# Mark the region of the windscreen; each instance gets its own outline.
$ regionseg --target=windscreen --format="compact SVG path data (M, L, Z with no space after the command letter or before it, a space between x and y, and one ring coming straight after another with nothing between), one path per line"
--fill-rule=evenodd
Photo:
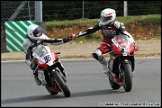
M33 48L33 50L31 50L37 54L37 55L41 57L46 54L48 53L48 51L45 46L41 44L41 45L36 46L38 47Z

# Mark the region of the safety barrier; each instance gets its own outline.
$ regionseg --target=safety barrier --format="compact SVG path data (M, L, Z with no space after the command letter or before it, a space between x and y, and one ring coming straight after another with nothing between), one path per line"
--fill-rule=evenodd
M5 22L5 28L6 44L6 52L21 51L23 51L23 47L22 46L25 36L27 32L27 26L31 24L35 23L35 20L29 20L25 21L15 21Z

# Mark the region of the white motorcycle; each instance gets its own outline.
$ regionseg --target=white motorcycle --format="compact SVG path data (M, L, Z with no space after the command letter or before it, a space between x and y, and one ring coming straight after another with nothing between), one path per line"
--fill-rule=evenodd
M35 70L35 73L36 71L38 75L38 79L41 81L41 85L44 86L51 95L55 95L59 93L57 92L61 92L63 93L65 97L69 97L71 94L69 89L66 83L66 79L62 72L61 71L59 61L58 54L60 54L60 52L56 53L50 50L49 46L44 45L42 40L41 42L37 43L37 44L32 50L32 55L36 60L38 66L37 67Z

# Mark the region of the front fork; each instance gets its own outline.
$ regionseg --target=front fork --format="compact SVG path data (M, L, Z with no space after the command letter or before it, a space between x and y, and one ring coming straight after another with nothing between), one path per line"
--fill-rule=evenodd
M66 73L64 68L62 64L59 60L57 60L54 65L54 67L58 67L61 72L66 79Z
M123 81L122 81L124 77L123 68L124 70L124 64L126 63L131 64L131 61L127 59L121 60L120 61L118 57L118 61L116 57L116 59L112 56L110 56L110 58L108 62L108 66L109 70L108 74L107 74L110 78L115 75L116 76L118 77L121 82L122 83L118 83L119 85L123 85L122 84Z
M125 75L124 70L125 72L125 66L126 64L130 65L130 68L132 68L132 64L130 60L128 59L124 59L119 65L119 78L124 86L125 80ZM133 72L131 72L130 73L132 78L133 76ZM132 69L130 70L132 71Z
M54 72L58 72L65 82L66 82L66 75L65 70L63 66L59 60L58 60L55 62L56 63L47 69L51 72L52 72L51 74L55 73Z

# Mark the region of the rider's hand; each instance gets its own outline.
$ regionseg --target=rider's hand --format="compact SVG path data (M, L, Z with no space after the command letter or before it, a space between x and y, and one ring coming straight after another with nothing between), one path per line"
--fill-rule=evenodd
M76 34L69 34L68 38L70 39L68 40L74 40L72 39L76 38Z

